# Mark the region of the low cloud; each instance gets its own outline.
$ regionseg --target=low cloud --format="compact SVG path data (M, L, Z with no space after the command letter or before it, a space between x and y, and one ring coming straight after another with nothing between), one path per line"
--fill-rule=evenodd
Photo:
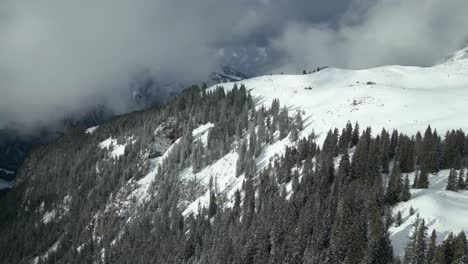
M11 124L33 127L39 123L47 124L71 115L77 115L102 104L116 112L128 111L129 86L134 76L144 70L160 78L172 79L188 84L202 81L227 58L219 58L219 50L244 52L236 62L241 68L260 73L267 73L281 70L295 72L301 69L325 65L353 68L362 68L387 64L431 65L448 53L460 47L467 38L468 4L463 0L420 0L412 1L398 0L358 1L336 0L332 1L242 0L235 1L203 0L199 1L165 0L90 0L74 1L48 0L1 0L0 5L0 128ZM261 55L268 59L258 59Z
M468 35L466 29L468 25L468 2L461 0L449 0L445 1L427 0L408 1L404 0L382 0L378 1L356 1L342 17L335 27L329 24L289 23L280 37L272 39L272 46L283 53L282 63L280 69L294 71L304 68L328 65L332 66L357 69L392 64L424 66L430 66L442 60L444 56L462 47L466 42Z

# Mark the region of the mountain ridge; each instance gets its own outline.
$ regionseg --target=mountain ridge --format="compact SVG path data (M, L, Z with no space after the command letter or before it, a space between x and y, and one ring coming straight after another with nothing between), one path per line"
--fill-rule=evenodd
M460 98L468 98L468 60L460 59L429 68L389 66L357 71L328 68L312 74L263 76L234 83L223 83L223 90L216 85L205 90L194 88L183 93L164 108L123 115L92 129L72 131L57 141L34 152L21 170L16 189L8 199L17 199L19 215L29 217L25 227L35 223L46 231L35 231L47 237L45 245L27 245L35 252L23 252L20 260L30 260L34 263L52 261L51 257L62 253L70 258L76 254L81 257L90 255L94 261L107 262L113 245L123 246L135 223L163 209L173 213L180 209L182 218L194 219L212 205L214 192L219 196L220 207L228 210L236 205L236 198L247 194L239 194L251 177L256 181L260 180L260 172L285 155L298 144L298 138L309 138L320 146L330 140L331 129L343 127L347 122L358 123L361 128L371 127L373 136L383 128L388 130L397 129L401 133L411 135L424 131L428 125L442 132L460 128L468 132L468 111ZM260 142L260 149L254 144L252 135L260 134L261 124L254 124L263 111L274 120L278 116L286 115L287 122L301 127L281 131L281 123ZM79 235L72 235L55 230L54 224L70 228L71 216L79 216ZM256 152L251 162L238 172L243 143ZM291 198L296 189L294 181L281 181L278 186ZM163 188L175 185L172 180L179 181L178 198ZM57 160L53 155L61 156L66 152L77 161ZM67 177L58 177L63 174L49 164L58 163ZM81 244L68 245L65 238L70 236ZM208 160L197 166L199 153ZM409 239L410 229L399 236ZM349 154L352 158L357 147L349 148ZM395 254L400 255L402 246L398 244ZM333 159L336 167L342 156ZM437 179L447 177L445 170ZM276 98L284 108L280 111ZM243 127L239 133L235 125ZM421 218L427 217L421 209ZM184 146L185 142L191 143L190 147ZM178 201L168 205L166 201ZM91 215L79 214L90 211ZM404 224L410 226L409 218ZM79 201L84 196L90 199Z

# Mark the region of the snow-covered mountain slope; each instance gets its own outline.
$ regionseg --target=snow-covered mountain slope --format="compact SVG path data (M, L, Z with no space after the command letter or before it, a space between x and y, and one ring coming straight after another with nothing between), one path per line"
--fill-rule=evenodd
M424 130L429 124L434 128L444 133L447 129L468 128L468 109L466 105L468 98L468 60L461 59L428 68L397 66L388 66L364 70L347 70L332 68L328 68L316 73L305 75L281 75L263 76L242 81L252 94L261 104L270 105L273 99L279 98L281 104L289 106L291 110L304 110L307 117L308 131L314 130L323 139L328 130L336 127L341 128L348 120L352 122L358 121L361 127L370 126L379 133L381 128L396 129L406 133L413 133ZM227 89L232 88L233 83L222 84Z
M358 122L362 129L369 126L378 134L383 127L389 130L397 129L401 132L411 134L425 130L429 124L444 134L446 130L461 128L468 131L468 108L465 103L468 99L468 60L459 59L428 68L396 66L389 66L365 70L348 70L328 68L312 74L302 75L283 75L265 76L222 84L225 89L231 89L235 85L244 84L253 97L259 108L262 104L269 107L274 99L279 98L281 105L287 107L291 115L297 111L303 111L305 126L298 136L307 136L313 132L318 136L317 140L320 145L329 130L335 128L343 128L348 121ZM198 198L193 201L182 204L184 216L198 212L200 207L208 207L210 194L208 186L211 179L215 188L227 201L226 206L230 206L236 190L240 189L245 179L243 175L236 177L235 172L238 155L235 149L212 164L195 173L189 168L181 172L180 177L183 181L199 185ZM456 194L443 190L444 180L447 176L446 171L430 179L433 184L428 191L413 190L413 199L406 203L398 206L396 210L402 210L407 207L411 206L436 229L443 233L451 231L457 232L466 227L458 224L456 219L443 220L444 212L428 210L427 207L434 199L443 202L444 197L456 197L449 203L454 214L468 208L457 206L454 202L468 201L466 194ZM158 170L158 166L179 141L177 139L171 147L164 147L165 151L160 157L150 160L152 169L148 174L136 183L136 188L128 195L111 202L106 208L118 208L135 212L133 201L137 201L136 207L151 196L150 186ZM267 166L274 157L282 154L286 146L295 144L287 137L270 145L265 146L256 161L258 171ZM410 233L412 218L408 218L404 212L404 225L391 230L396 253L401 254ZM200 139L204 145L212 124L206 124L194 129L193 134L195 140ZM109 139L99 144L102 146L108 144ZM115 148L108 150L114 155ZM285 188L290 191L289 183ZM208 89L214 90L217 86Z
M361 128L369 126L378 134L383 127L390 130L396 129L403 133L414 134L419 131L423 132L429 124L443 134L448 130L459 129L468 130L468 67L466 50L458 51L448 62L432 67L426 68L398 66L388 66L364 70L348 70L329 68L313 74L303 75L282 75L264 76L241 81L237 85L244 84L260 105L269 106L274 99L278 98L281 104L287 106L291 112L299 110L305 112L306 125L302 135L306 135L314 131L318 136L318 142L322 143L329 129L343 127L347 121L358 122ZM391 228L391 237L396 254L401 255L411 232L411 225L417 215L409 216L409 207L413 207L420 217L425 219L431 233L434 228L438 233L439 241L444 239L449 232L457 233L463 230L468 230L468 207L468 191L457 193L444 190L449 171L444 171L430 177L431 185L428 190L412 190L413 199L396 207L395 212L402 211L404 223L399 227ZM267 146L257 161L257 166L262 169L275 154L281 153L285 145L291 144L287 138L271 146ZM186 209L195 213L200 204L205 205L209 197L207 193ZM224 193L233 193L234 184L229 187L218 186ZM236 178L232 178L226 174L223 178L223 182L235 182ZM232 88L235 83L227 83L222 86L227 89ZM235 170L235 165L229 169Z
M394 129L410 134L425 130L428 124L442 132L447 130L461 128L468 130L468 108L464 106L468 98L468 60L459 60L428 68L396 66L389 66L359 71L328 68L312 74L302 75L285 75L263 76L232 83L226 83L222 85L225 89L231 89L235 84L239 85L244 84L257 102L257 106L264 105L269 107L273 99L279 98L281 105L286 105L291 113L299 110L304 112L305 127L299 136L306 136L314 131L318 136L318 142L322 143L329 129L341 128L349 121L358 122L362 128L369 126L379 133L381 128ZM203 186L207 186L212 177L217 189L229 200L242 185L244 178L235 176L237 153L233 151L213 164L196 173L187 168L180 177L187 181L195 181ZM264 168L274 156L282 154L286 146L292 144L288 137L271 145L265 146L261 154L256 160L258 170ZM137 188L123 203L135 198L147 197L147 187L157 173L157 165L163 159L153 161L154 170L140 180ZM205 192L193 202L186 205L184 215L197 212L200 206L207 206L209 201L209 191L205 187ZM205 137L211 126L204 125L194 130L194 138ZM208 89L213 90L218 86L214 86ZM169 147L163 157L170 151Z
M420 218L425 220L429 235L435 228L439 242L443 241L450 232L458 233L462 231L468 231L468 191L463 191L455 192L445 190L448 177L450 170L444 170L435 175L429 176L430 184L428 189L412 189L411 194L412 198L407 202L400 203L393 210L395 215L400 212L403 220L401 226L392 226L390 230L393 247L396 255L403 255L408 237L413 233L413 224L416 220L419 214ZM411 183L414 178L414 173L409 175ZM411 206L414 210L414 214L410 214Z
M410 134L425 130L429 124L443 134L446 130L461 128L468 131L468 109L465 103L468 98L468 59L459 58L431 68L389 66L359 71L330 68L311 74L303 75L280 75L259 77L236 82L246 86L259 108L262 104L269 107L274 99L279 98L281 106L286 106L292 116L297 111L303 112L304 129L299 132L299 137L308 136L312 131L318 136L317 141L321 145L328 131L334 128L343 128L348 121L358 122L362 130L369 125L378 134L381 128L394 129ZM158 177L166 159L174 158L176 165L181 163L173 154L180 154L185 135L183 125L177 127L174 116L163 119L153 119L155 114L143 111L113 121L113 125L104 124L88 129L81 134L84 146L96 152L80 156L78 159L92 157L85 163L87 170L84 174L94 177L81 177L81 173L74 173L77 182L86 182L99 206L78 230L88 230L91 239L99 244L108 230L100 222L107 224L106 219L119 219L108 238L111 246L119 242L126 228L137 221L143 209L151 210L151 200L158 197ZM200 207L209 207L211 183L223 206L230 206L237 190L242 188L245 178L243 173L236 178L239 141L233 140L223 154L212 159L194 172L192 161L188 161L170 175L179 178L181 192L177 194L178 206L184 216L200 212ZM409 237L414 216L408 217L408 208L413 207L431 228L436 228L440 233L438 238L443 239L446 232L457 232L468 227L457 216L466 216L468 200L467 192L453 193L444 190L447 172L443 171L436 176L430 176L431 186L428 190L412 190L413 197L410 201L397 205L394 212L403 211L403 225L390 229L395 252L400 255ZM41 211L42 195L29 202L36 186L32 183L25 193L24 204L38 215L34 220L44 224L56 224L62 221L61 215L71 214L76 211L65 212L69 203L82 204L80 193L60 193L55 200L46 202ZM294 144L288 136L280 140L279 133L276 129L270 142L263 145L256 160L257 173L285 151L286 146ZM209 133L221 125L213 121L195 122L192 133L193 142L198 141L207 149ZM61 235L47 241L49 246L41 251L45 259L57 243L61 244ZM292 182L279 186L291 194ZM99 197L101 189L105 189L112 186L103 197ZM235 83L224 83L223 88L231 89ZM79 253L83 247L77 243L74 247ZM193 108L187 108L186 112L192 117ZM39 181L33 173L29 179ZM248 140L248 134L244 133L244 140ZM174 111L181 111L178 104ZM37 168L43 162L37 162Z
M446 57L446 61L448 62L460 60L467 59L468 57L468 47L467 47L463 49L455 52L451 54Z

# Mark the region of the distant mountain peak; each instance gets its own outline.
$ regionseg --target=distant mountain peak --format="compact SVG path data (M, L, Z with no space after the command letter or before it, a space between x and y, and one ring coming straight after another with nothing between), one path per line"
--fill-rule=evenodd
M210 75L210 79L215 82L218 83L232 82L239 81L249 78L247 75L237 70L233 67L228 65L222 65L221 67L221 71L216 72L212 72Z
M445 58L445 62L452 62L454 61L468 59L468 47L466 47L462 49L450 54Z

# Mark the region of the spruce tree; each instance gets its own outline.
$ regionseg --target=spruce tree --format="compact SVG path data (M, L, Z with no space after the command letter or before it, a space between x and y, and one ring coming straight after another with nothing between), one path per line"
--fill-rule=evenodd
M464 177L465 179L465 170L464 168L460 168L459 174L458 176L457 189L460 190L464 190L466 186L466 183Z
M302 115L303 114L299 111L298 110L295 116L295 122L296 128L300 131L302 131L304 127L303 122Z
M411 197L410 188L409 184L410 186L408 175L406 175L405 178L402 189L400 195L399 200L403 202L405 202L409 200Z
M437 243L437 235L435 229L434 229L431 234L429 241L427 255L426 259L428 264L435 264L436 262Z
M394 167L390 176L387 187L386 192L386 198L387 202L391 205L395 204L399 201L399 197L402 192L403 187L402 184L401 173L399 168L399 164L397 162Z
M468 248L467 239L464 231L462 231L455 237L453 245L453 256L452 263L463 263L463 264L467 263L468 259Z
M418 227L416 241L417 239L414 255L414 264L425 264L426 262L427 246L427 227L426 227L424 219L423 219Z
M248 151L253 154L255 153L255 149L257 145L257 138L255 128L255 126L253 122L250 124L249 133L249 144Z
M279 130L279 137L281 141L283 139L288 135L290 126L288 114L286 107L283 107L283 108L279 114L278 120Z
M218 209L218 206L216 201L216 197L213 191L214 190L210 190L210 196L208 212L208 217L211 218L215 215Z
M371 218L370 232L365 255L363 261L360 263L367 264L389 264L393 263L393 252L390 241L388 233L379 213L378 210L374 210L374 214Z
M405 252L404 259L404 263L419 264L426 264L427 245L426 228L424 220L420 220L419 215L413 225L413 229L414 231L409 241Z
M401 226L402 222L402 216L401 211L398 211L397 214L395 222L395 225L398 226L396 227Z
M297 129L295 124L294 124L292 125L291 126L290 139L292 142L296 142L298 139L298 129Z
M245 141L242 140L239 144L238 151L238 159L236 163L236 176L240 176L243 173L245 168L246 152L247 147Z
M360 137L359 124L356 122L353 133L352 132L351 143L351 147L357 146Z
M428 188L429 186L429 182L428 178L429 176L429 172L427 170L423 169L422 169L417 179L416 188Z
M453 191L457 191L457 177L456 173L454 169L451 169L449 173L448 179L447 181L446 190Z

